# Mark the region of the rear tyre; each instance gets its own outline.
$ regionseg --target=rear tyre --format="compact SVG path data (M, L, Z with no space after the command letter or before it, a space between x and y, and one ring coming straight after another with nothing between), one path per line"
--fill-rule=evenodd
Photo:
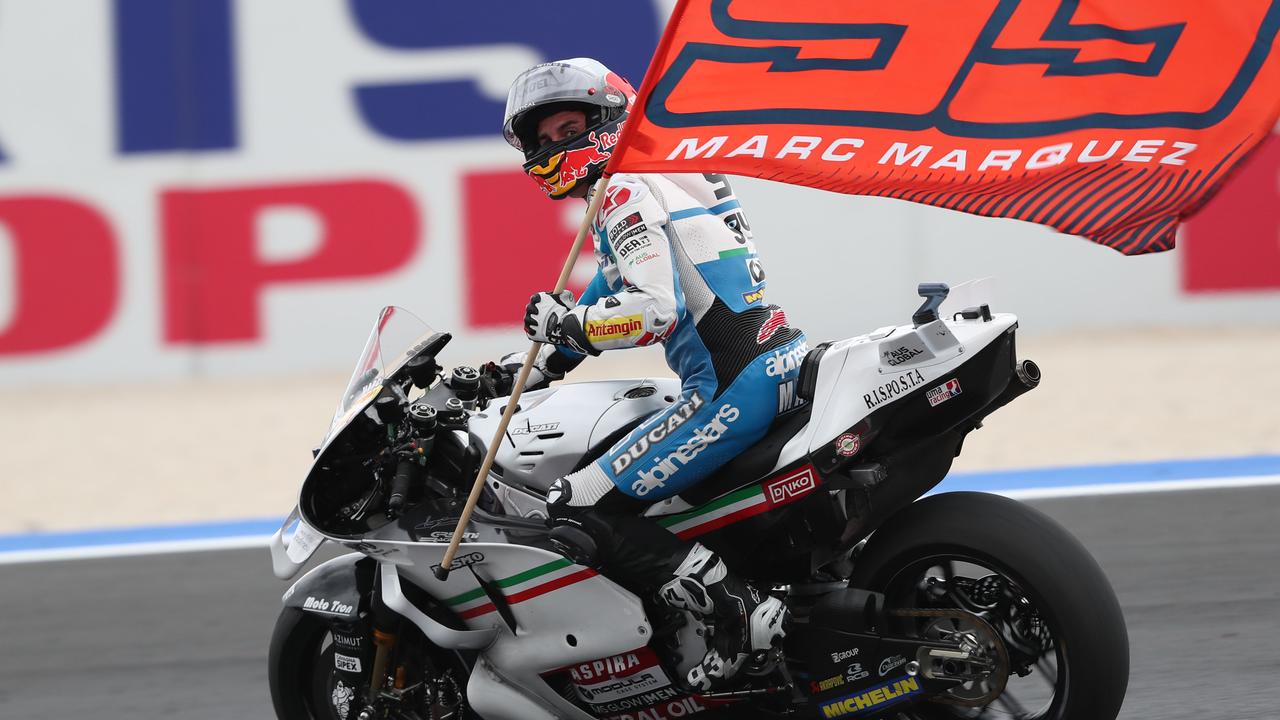
M850 585L885 593L887 608L958 606L982 615L1004 635L1012 657L1022 648L1020 667L1031 672L1024 678L1013 676L1001 697L982 708L967 708L924 702L903 714L921 720L949 720L955 718L994 718L1022 720L1115 720L1125 696L1129 670L1128 636L1121 609L1108 580L1087 550L1059 524L1039 511L1010 499L981 493L945 493L913 503L889 520L872 536L857 561ZM1015 699L1014 682L1033 677L1048 684L1030 704ZM974 603L964 587L982 589L988 602ZM924 634L938 629L919 625L907 631Z

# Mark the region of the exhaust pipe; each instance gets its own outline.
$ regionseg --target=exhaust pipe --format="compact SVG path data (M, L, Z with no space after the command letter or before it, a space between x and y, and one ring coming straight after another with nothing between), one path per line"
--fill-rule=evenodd
M996 397L981 413L984 417L1007 404L1024 393L1038 386L1041 379L1041 372L1037 364L1030 360L1023 360L1015 365L1012 378L1001 394Z
M1028 360L1023 360L1015 366L1014 373L1017 378L1027 390L1037 387L1041 379L1041 372L1039 367L1034 361Z

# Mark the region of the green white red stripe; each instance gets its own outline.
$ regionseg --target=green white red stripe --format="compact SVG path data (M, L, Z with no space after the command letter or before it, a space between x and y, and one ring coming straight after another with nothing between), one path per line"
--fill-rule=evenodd
M503 591L508 604L515 605L598 575L594 570L577 566L566 559L557 559L514 575L497 580L495 584ZM471 590L449 598L444 601L457 612L462 619L478 617L497 610L478 586Z
M815 489L820 482L811 465L781 473L763 483L741 489L685 513L659 518L658 523L683 539L689 539L795 501ZM566 559L558 559L496 581L497 587L502 590L509 604L515 605L596 576L596 571L575 565ZM444 601L464 619L474 618L497 610L480 587L449 598Z
M820 481L811 464L779 474L761 484L747 487L684 513L658 519L659 523L683 539L693 538L797 500L816 488Z
M693 538L745 518L762 513L768 509L762 486L754 485L735 492L712 501L691 511L658 519L660 524L683 539Z

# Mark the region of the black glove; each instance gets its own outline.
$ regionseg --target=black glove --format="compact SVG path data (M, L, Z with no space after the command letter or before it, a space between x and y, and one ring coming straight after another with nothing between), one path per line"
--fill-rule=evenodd
M520 365L515 365L514 370L506 366L491 361L482 366L480 370L480 383L481 395L491 399L510 395L513 389L515 374L519 372Z

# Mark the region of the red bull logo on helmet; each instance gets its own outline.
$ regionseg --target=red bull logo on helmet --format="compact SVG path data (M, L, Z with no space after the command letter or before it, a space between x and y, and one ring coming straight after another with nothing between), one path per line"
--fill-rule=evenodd
M556 199L564 197L577 186L578 181L590 175L593 170L603 171L604 167L608 162L621 130L621 122L614 131L592 131L586 135L587 144L583 147L563 151L550 157L544 165L535 165L528 168L528 173L549 196Z

